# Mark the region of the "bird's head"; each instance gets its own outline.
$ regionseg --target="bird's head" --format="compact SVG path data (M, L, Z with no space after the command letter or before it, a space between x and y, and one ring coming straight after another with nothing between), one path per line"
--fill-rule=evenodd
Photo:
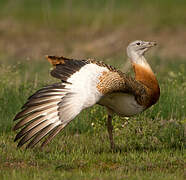
M152 42L154 41L150 42L146 41L137 40L135 41L130 43L127 48L127 53L128 57L132 60L136 60L134 59L139 58L144 55L145 51L146 52L152 47L156 45L156 42Z

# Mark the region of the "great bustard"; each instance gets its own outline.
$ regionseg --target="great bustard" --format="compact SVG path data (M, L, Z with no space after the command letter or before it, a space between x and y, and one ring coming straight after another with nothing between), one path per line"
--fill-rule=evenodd
M148 49L156 45L156 42L147 42L138 40L129 44L127 48L127 54L132 64L135 74L135 78L130 77L111 66L91 59L85 60L76 60L63 57L47 56L48 59L54 67L51 73L52 76L61 80L61 82L44 87L28 98L28 100L19 113L15 116L14 120L21 120L14 126L14 130L22 128L15 138L16 142L19 138L18 148L30 140L27 146L27 148L35 146L41 139L47 136L41 146L48 144L60 131L84 109L97 104L107 107L108 113L107 125L111 148L114 149L112 118L113 114L115 113L121 116L133 116L145 110L157 102L160 95L160 91L158 82L150 66L145 59L144 54Z

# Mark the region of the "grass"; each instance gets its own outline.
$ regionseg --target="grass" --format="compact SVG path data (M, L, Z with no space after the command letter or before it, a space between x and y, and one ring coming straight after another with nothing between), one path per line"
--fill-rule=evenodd
M0 44L0 133L0 179L81 179L178 179L185 179L186 141L186 67L185 56L170 56L169 54L176 49L168 40L173 38L177 39L178 35L185 30L185 21L186 15L185 10L186 4L184 0L163 0L152 1L148 0L136 1L125 0L111 1L98 0L100 1L77 0L32 1L27 0L11 1L1 0L0 5L0 35L1 39ZM47 54L69 54L74 57L73 51L81 52L76 56L90 57L92 54L100 59L106 55L105 62L124 70L123 49L117 48L124 45L119 42L120 36L116 33L119 28L119 33L124 31L125 42L138 37L160 39L160 48L163 42L166 49L163 56L158 52L162 50L157 48L155 55L149 54L147 58L157 76L161 90L161 95L158 103L138 116L127 118L114 117L114 139L117 146L117 152L111 152L105 124L107 116L105 109L97 105L84 111L69 124L62 133L58 136L42 151L38 146L34 149L18 149L13 141L16 133L12 131L14 117L29 96L42 87L57 81L48 75L51 67L48 62L40 58ZM158 37L159 32L169 32L169 39L165 39L164 34ZM181 51L185 41L178 40L182 45L177 44ZM100 46L100 41L104 44L107 46ZM115 36L119 37L112 41ZM131 70L127 73L133 74ZM90 45L95 45L92 49ZM60 47L57 51L53 50Z
M120 0L114 1L113 0L107 1L104 0L96 1L79 0L78 2L74 0L69 0L41 1L22 0L16 1L11 1L1 0L1 11L0 15L3 19L8 17L16 21L21 22L25 27L25 25L29 26L34 25L39 26L43 25L50 26L47 28L57 29L60 31L67 32L71 29L75 27L82 27L82 26L100 30L101 29L112 29L123 25L132 27L136 27L139 20L143 19L143 25L150 24L151 28L155 31L157 31L161 28L171 28L175 29L179 26L185 26L185 20L186 16L185 9L186 4L184 0L179 0L175 2L174 0L163 0L165 1L158 0L154 1L150 0L144 0L140 1L140 2L136 0L132 1L128 0L124 1ZM169 12L167 15L167 11Z
M46 84L52 83L54 81L51 77L47 82L45 77L49 75L49 66L46 61L32 62L8 62L9 66L5 63L1 64L1 75L0 128L0 152L1 156L0 161L0 179L7 179L84 179L121 179L125 178L136 179L184 179L185 151L185 137L184 133L185 121L185 112L186 102L184 96L186 89L185 79L186 75L183 65L186 65L184 60L179 59L178 64L173 60L164 61L159 58L153 58L153 64L159 80L161 88L161 96L159 102L154 106L140 115L129 118L120 118L115 115L114 122L115 131L114 133L115 141L119 151L114 153L110 152L105 123L106 117L106 113L104 109L98 106L89 109L84 111L48 146L42 151L38 148L32 150L17 149L16 145L13 141L15 134L11 129L13 125L13 118L29 95ZM43 70L39 73L38 72L42 65ZM115 64L114 58L110 64Z

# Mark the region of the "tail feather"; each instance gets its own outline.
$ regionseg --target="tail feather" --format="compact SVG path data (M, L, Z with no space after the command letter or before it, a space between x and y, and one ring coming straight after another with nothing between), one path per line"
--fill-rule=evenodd
M46 57L50 63L54 66L55 66L59 64L64 64L65 60L73 60L62 56L58 57L60 56L50 56L46 55Z
M53 56L47 56L47 58L51 64L55 67L51 72L51 74L52 76L61 80L64 82L68 83L68 78L69 78L75 73L80 70L83 66L90 63L89 61L85 60L78 60L66 58L62 56L61 57Z

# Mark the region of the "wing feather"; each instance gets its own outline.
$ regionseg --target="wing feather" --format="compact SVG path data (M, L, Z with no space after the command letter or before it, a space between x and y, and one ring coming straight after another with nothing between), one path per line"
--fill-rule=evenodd
M102 63L86 60L76 60L60 57L49 56L48 58L50 62L54 65L54 69L51 71L51 75L59 79L63 82L47 86L39 90L28 98L27 102L23 105L22 110L15 116L14 120L20 120L14 127L14 131L15 130L22 128L15 138L15 141L19 140L18 147L20 147L28 142L27 148L33 147L42 139L46 137L42 144L42 146L46 145L72 120L84 109L93 105L100 102L101 99L108 94L118 91L127 92L131 92L132 88L129 84L130 80L126 78L126 76L117 71L113 68Z
M23 138L19 141L18 146L19 147L23 145L24 144L33 137L39 132L46 127L59 119L57 116L53 116L50 120L47 120L41 123L34 128L27 132Z
M42 129L40 133L37 134L27 146L27 148L32 148L34 146L43 138L56 127L58 126L60 122L58 121L54 123L49 125L43 129Z
M22 146L29 141L27 147L32 147L36 145L39 141L49 134L48 141L47 137L43 144L43 145L47 144L77 115L81 111L81 107L74 104L74 100L77 98L77 94L73 92L68 92L67 94L67 89L65 87L61 93L62 94L58 94L58 98L56 98L56 94L52 96L47 96L47 99L44 98L37 95L37 93L41 94L42 93L48 88L44 88L44 91L42 89L38 91L30 98L28 100L21 112L18 113L14 119L15 120L19 120L17 124L14 126L14 130L22 128L15 137L14 141L19 140L18 147ZM48 91L49 94L54 89L50 88Z
M24 109L15 116L14 121L26 116L27 115L28 115L33 112L45 110L56 106L56 102L51 102L53 103L48 103L32 106L28 107L24 107L26 108Z
M15 139L15 141L21 137L26 133L35 127L39 124L53 116L55 113L55 116L58 112L56 110L52 110L54 111L51 111L45 115L39 115L39 113L36 113L40 116L38 117L40 118L34 117L31 119L30 118L30 122L32 120L35 120L33 121L27 125L23 128L21 130L17 135ZM27 122L24 121L25 124L22 125L22 126L26 124Z
M68 124L66 123L63 124L58 126L49 134L49 135L42 144L41 147L43 147L49 143L63 128Z

